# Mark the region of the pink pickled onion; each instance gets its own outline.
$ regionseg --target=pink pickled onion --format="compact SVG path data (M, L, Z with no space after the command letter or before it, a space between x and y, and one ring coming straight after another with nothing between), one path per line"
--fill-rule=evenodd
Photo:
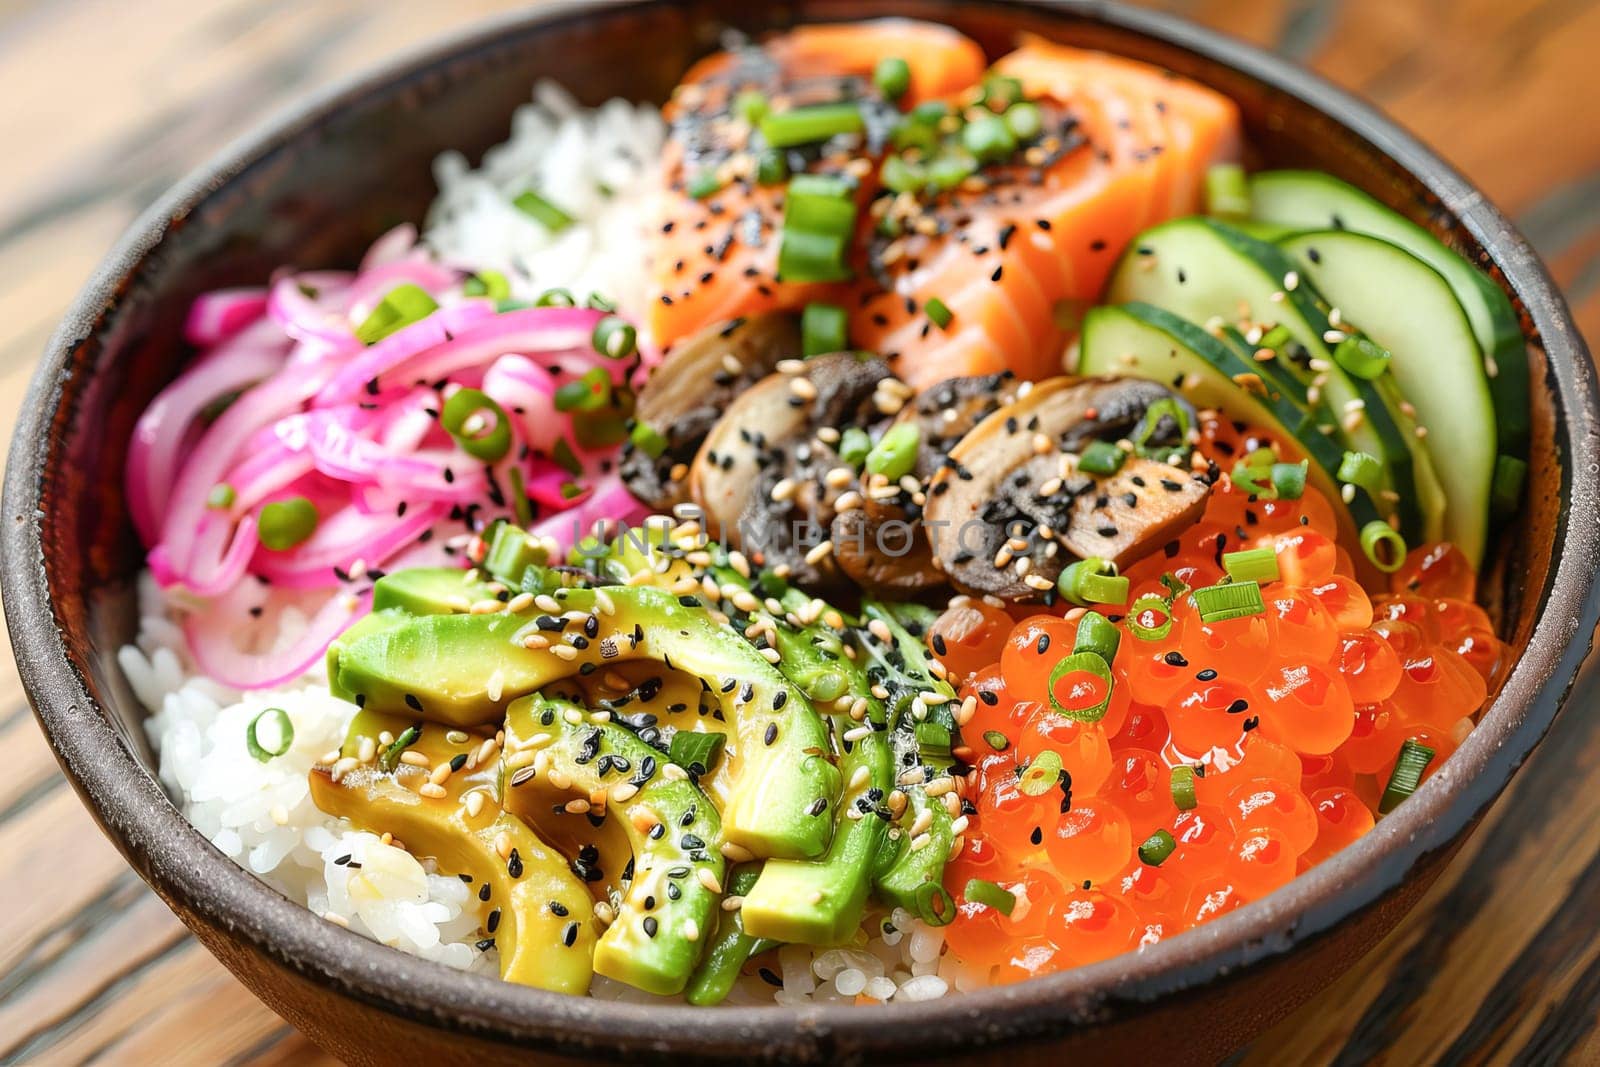
M183 328L184 337L190 344L206 347L217 345L261 317L267 309L267 291L257 287L213 291L197 298L191 307Z

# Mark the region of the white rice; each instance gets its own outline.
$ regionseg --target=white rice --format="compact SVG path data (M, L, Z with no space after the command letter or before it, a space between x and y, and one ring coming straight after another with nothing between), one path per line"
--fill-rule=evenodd
M141 618L137 642L119 651L119 662L140 702L152 713L145 726L159 758L160 778L190 821L222 852L295 902L386 945L457 968L498 975L497 952L477 950L487 909L457 877L315 808L307 780L312 766L340 745L356 708L330 696L321 662L295 685L241 694L200 674L189 657L171 605L146 573L140 583ZM471 270L494 268L506 273L517 296L528 299L550 287L564 287L580 299L597 292L637 315L645 287L638 249L652 215L664 126L655 108L616 101L587 112L559 87L544 82L514 117L511 140L487 152L481 168L473 170L459 153L445 153L435 164L440 193L429 213L424 241L444 260ZM983 983L944 952L942 933L902 910L869 915L851 947L823 949L789 944L757 961L731 992L729 1004L930 999ZM263 710L285 710L295 730L288 752L263 764L247 753L245 729ZM574 224L556 236L512 205L516 195L532 188L574 217ZM305 627L306 615L292 607L259 625L266 643L288 644ZM666 1001L628 986L596 976L591 995L608 1000Z
M473 269L495 268L509 276L515 296L528 300L549 288L566 288L580 300L597 293L615 302L622 311L637 319L646 303L646 280L640 256L644 235L657 211L658 179L665 126L657 108L613 100L594 110L582 109L565 90L547 80L536 87L533 101L515 112L510 140L489 150L476 171L459 152L444 152L434 164L439 194L428 213L423 240L444 260ZM516 196L531 189L575 218L575 224L555 234L513 204Z

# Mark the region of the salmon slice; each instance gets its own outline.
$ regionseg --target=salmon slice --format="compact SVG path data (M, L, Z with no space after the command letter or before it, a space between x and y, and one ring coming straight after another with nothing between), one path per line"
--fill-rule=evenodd
M1076 313L1100 293L1118 254L1134 235L1158 221L1197 211L1206 167L1236 156L1239 148L1238 114L1231 101L1215 92L1129 59L1032 40L996 64L995 72L1021 81L1025 97L1049 102L1067 116L1082 144L1043 167L1014 166L982 171L982 179L945 196L930 209L940 232L904 236L877 251L881 290L861 300L852 317L852 342L883 354L910 384L924 386L946 378L1011 369L1024 378L1039 378L1060 372L1063 351L1075 331ZM942 330L926 314L927 302L937 297L953 314Z
M764 312L797 309L814 300L841 301L847 298L846 285L780 282L777 278L778 246L782 220L783 186L758 186L747 172L739 172L716 194L702 200L689 195L686 184L698 170L718 166L745 146L749 126L728 116L730 104L742 90L757 89L772 100L801 105L837 99L844 78L852 95L879 100L870 80L877 62L887 55L905 58L911 71L911 85L902 105L949 96L974 84L982 75L986 60L976 43L945 26L905 19L882 19L868 22L808 25L767 41L760 48L719 52L695 64L680 84L665 112L674 127L665 155L666 186L656 209L657 231L650 252L652 300L647 326L652 337L664 347L713 323ZM862 204L874 194L874 163L857 155L816 161L808 168L817 173L848 172L860 182Z

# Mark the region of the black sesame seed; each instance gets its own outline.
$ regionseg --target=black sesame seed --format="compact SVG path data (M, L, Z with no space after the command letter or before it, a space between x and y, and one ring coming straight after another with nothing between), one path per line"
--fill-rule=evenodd
M576 942L579 931L579 925L575 920L566 926L563 936L563 944L567 947L572 947Z
M643 921L642 926L644 931L647 936L653 939L657 934L659 926L657 919L653 916L647 916Z
M1210 681L1215 680L1218 676L1218 672L1210 668L1200 670L1196 675L1197 679L1203 681Z
M770 746L775 743L778 735L778 727L776 723L772 723L768 725L764 735L764 741L765 745Z

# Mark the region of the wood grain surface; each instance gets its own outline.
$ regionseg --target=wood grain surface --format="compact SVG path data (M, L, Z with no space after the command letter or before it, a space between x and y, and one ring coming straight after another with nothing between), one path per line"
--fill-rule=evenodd
M59 313L125 224L179 175L287 101L485 12L510 6L493 0L290 0L278 4L243 0L5 0L0 14L0 236L0 403L15 407ZM1579 699L1421 906L1357 969L1236 1058L1243 1064L1600 1062L1600 789L1600 722ZM1444 152L1522 226L1566 288L1587 337L1600 338L1600 4L1593 0L1156 0L1156 5L1283 51L1376 103ZM258 1002L197 944L106 843L54 766L8 660L0 670L0 1039L0 1063L294 1064L327 1062L321 1053Z

